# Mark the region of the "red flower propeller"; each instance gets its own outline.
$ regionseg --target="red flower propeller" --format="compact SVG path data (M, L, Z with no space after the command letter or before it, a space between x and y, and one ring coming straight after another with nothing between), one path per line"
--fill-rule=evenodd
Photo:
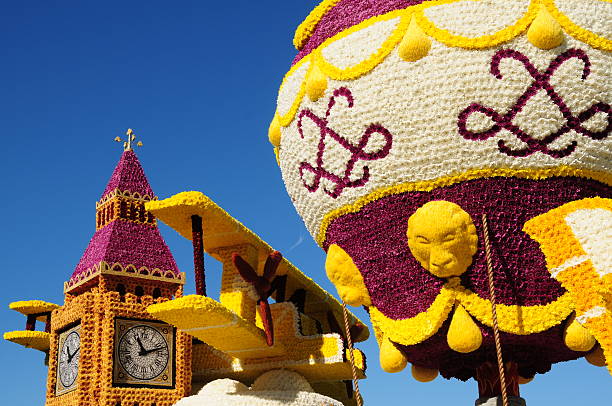
M277 269L282 259L282 254L276 250L269 254L264 266L263 276L259 276L250 264L245 261L239 254L235 253L232 256L233 263L244 280L252 284L256 291L259 297L257 301L259 312L263 322L267 345L271 347L274 343L273 323L268 299L273 291L272 286L272 281L274 280Z

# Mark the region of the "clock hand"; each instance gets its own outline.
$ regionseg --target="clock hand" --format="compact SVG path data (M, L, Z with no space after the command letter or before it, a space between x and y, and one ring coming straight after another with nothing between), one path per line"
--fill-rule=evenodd
M136 336L136 340L140 348L138 355L143 356L141 355L145 355L147 350L144 347L140 339L140 337Z
M159 347L148 350L145 351L143 355L146 355L153 352L161 350L167 348L164 346L160 347Z
M70 345L66 344L66 353L68 358L67 362L70 363L72 358L69 348L69 346Z
M72 354L69 359L69 363L79 351L80 349L80 345Z

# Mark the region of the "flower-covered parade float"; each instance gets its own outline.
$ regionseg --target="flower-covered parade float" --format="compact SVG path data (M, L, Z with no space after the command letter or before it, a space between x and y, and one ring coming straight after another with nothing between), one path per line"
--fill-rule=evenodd
M326 253L325 270L342 301L335 298L270 245L202 192L186 191L158 200L135 152L136 135L128 129L122 155L96 204L94 234L65 285L62 305L34 299L13 302L8 307L26 317L25 329L5 332L4 339L44 353L48 368L46 406L316 406L363 406L357 381L366 377L366 355L352 345L369 339L369 329L345 305L365 307L379 348L379 362L384 372L399 373L409 366L416 381L428 382L440 376L478 382L478 405L524 405L518 386L551 369L555 363L581 358L612 373L612 206L611 99L612 1L601 0L323 0L298 27L293 41L298 52L282 82L268 135L288 193L313 238ZM161 221L193 244L193 273L180 271L157 226ZM220 291L206 287L204 253L221 263ZM187 279L195 279L196 294L185 295Z
M132 146L140 145L131 129L126 134L123 153L95 207L95 231L74 271L64 286L64 301L61 305L39 300L23 300L10 303L9 308L26 316L25 329L5 332L4 339L45 353L48 368L46 406L321 406L356 406L358 390L350 379L365 378L366 356L352 344L368 339L369 329L333 297L252 231L202 193L190 190L159 201ZM192 243L196 294L184 295L187 273L179 271L172 253L159 232L158 221L163 221ZM221 284L217 301L207 295L204 262L204 252L221 262Z
M282 83L269 135L289 195L315 241L327 252L326 272L346 304L367 307L380 349L380 364L386 372L400 372L410 363L413 376L421 382L437 377L477 380L481 404L500 397L521 403L518 386L549 370L554 363L583 357L596 366L612 365L612 254L612 209L611 98L612 2L595 0L437 1L417 0L327 0L320 3L297 29L293 42L298 52Z

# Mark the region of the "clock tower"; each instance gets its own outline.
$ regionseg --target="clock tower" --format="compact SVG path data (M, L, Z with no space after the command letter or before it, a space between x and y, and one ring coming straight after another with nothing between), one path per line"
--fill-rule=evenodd
M65 304L53 312L50 332L49 373L47 383L47 406L170 406L183 397L190 395L191 375L191 338L170 325L155 319L146 311L147 306L182 296L185 277L178 269L171 253L160 235L154 216L145 209L145 202L156 199L132 146L135 135L128 129L128 140L124 144L124 151L100 199L96 204L96 231L71 277L64 285Z

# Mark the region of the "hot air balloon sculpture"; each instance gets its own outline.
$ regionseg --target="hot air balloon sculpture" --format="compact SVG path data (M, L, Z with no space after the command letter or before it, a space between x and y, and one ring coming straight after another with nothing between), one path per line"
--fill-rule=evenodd
M604 1L555 0L479 1L375 0L327 0L320 3L297 29L293 43L299 51L280 87L276 111L268 132L288 193L314 239L327 252L326 271L345 303L367 307L379 346L382 369L398 373L410 363L415 379L428 382L440 374L445 378L476 379L482 404L498 396L518 401L518 384L548 371L554 363L584 357L598 366L611 365L612 210L611 97L612 3Z

